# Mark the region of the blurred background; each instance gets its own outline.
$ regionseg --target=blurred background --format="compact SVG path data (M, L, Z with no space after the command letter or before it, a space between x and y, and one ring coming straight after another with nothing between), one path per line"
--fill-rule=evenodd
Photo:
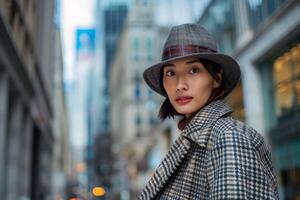
M300 200L300 0L83 0L0 0L0 195L3 200L73 200L77 199L134 200L179 134L175 120L159 121L157 115L163 99L149 88L142 79L142 73L144 69L160 60L161 50L171 26L183 23L198 23L207 28L217 40L220 51L231 55L237 59L242 69L242 81L228 98L229 104L235 109L234 116L252 126L263 135L271 149L278 179L279 190L281 199L291 200Z

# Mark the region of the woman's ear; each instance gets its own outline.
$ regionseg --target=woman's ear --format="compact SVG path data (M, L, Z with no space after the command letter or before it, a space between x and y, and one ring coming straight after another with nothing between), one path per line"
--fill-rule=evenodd
M223 71L221 68L220 72L217 73L217 79L214 79L213 88L217 88L221 85L222 81L222 77Z

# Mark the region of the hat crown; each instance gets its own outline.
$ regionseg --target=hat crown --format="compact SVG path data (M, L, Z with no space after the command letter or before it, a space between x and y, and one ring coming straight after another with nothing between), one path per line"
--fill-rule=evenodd
M217 47L216 43L214 39L205 28L198 24L183 24L181 25L175 26L171 29L167 39L164 45L164 49L174 46L181 45L195 45L210 49L214 51L217 51Z

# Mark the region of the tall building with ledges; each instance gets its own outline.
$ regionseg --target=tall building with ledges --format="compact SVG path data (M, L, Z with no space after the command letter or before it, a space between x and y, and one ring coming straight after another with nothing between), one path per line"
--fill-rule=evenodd
M153 18L154 12L154 1L149 1L135 0L132 4L128 12L127 16L110 69L109 84L109 88L111 100L110 113L111 131L113 146L112 152L114 157L114 175L112 180L113 184L113 191L116 195L116 198L125 199L135 199L141 188L145 183L152 171L151 161L153 161L152 155L159 155L155 158L160 160L165 152L167 148L160 152L153 152L151 148L161 142L162 149L165 142L161 128L159 128L157 114L162 99L151 90L146 84L142 78L142 72L150 65L159 60L158 43L160 39L158 33L159 29L155 26ZM161 141L157 139L161 137Z

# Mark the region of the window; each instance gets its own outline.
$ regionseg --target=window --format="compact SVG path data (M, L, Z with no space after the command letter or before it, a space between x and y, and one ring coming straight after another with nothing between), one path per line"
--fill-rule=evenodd
M233 48L235 44L236 40L235 15L232 8L234 7L234 2L236 1L228 0L223 0L221 1L212 1L210 8L203 16L200 22L199 23L203 25L214 37L218 42L220 51L228 53L232 53Z
M141 125L142 121L141 116L138 114L135 119L136 129L139 134L141 130L139 129L141 129Z
M138 101L140 100L141 94L141 83L140 78L138 72L136 72L136 74L134 78L135 90L135 100Z
M279 146L278 145L275 149L275 159L276 167L279 172L279 179L280 177L279 187L283 193L283 196L279 199L296 199L300 197L300 191L299 193L300 183L300 159L299 155L300 151L300 142L299 138L293 138L292 140L287 143L284 143Z
M283 121L288 120L292 117L299 112L300 104L300 43L294 47L275 60L273 66L273 79L274 81L273 90L276 101L275 106L276 104L276 115L279 121Z
M149 119L149 123L152 128L156 123L156 117L155 119L154 114L151 114L150 118Z
M274 13L283 3L287 1L288 0L247 0L247 4L249 23L252 28L255 29L266 19Z
M135 85L135 99L136 101L140 100L141 93L140 90L140 85L138 81Z
M133 57L134 61L138 61L139 59L139 40L136 38L134 38L133 41L133 53L134 53Z
M153 59L152 55L153 43L151 38L148 38L146 43L147 53L147 58L148 62L151 62Z
M143 4L143 6L147 6L148 4L148 0L142 0Z
M146 7L149 3L149 0L136 0L136 5L138 6L142 6Z

